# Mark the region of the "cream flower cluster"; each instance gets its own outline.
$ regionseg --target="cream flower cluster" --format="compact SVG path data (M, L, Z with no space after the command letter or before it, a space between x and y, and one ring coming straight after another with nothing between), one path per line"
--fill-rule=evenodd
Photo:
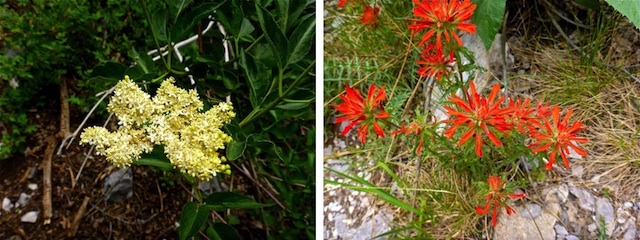
M194 90L186 91L173 85L175 80L171 78L164 81L153 98L138 87L129 77L125 76L116 86L107 110L118 117L119 128L113 133L102 127L88 127L81 135L81 144L88 144L95 145L97 154L103 155L116 166L121 167L128 166L143 153L148 153L153 149L153 145L164 145L164 151L174 167L185 173L203 180L208 180L217 173L230 174L230 168L226 163L226 158L218 154L217 150L225 148L225 143L229 143L233 139L221 130L224 124L229 123L235 115L231 103L220 103L203 113L203 104Z

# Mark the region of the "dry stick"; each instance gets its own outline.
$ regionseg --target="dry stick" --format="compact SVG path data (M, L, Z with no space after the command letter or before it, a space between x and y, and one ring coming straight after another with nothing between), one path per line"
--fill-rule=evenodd
M403 60L400 71L399 72L393 87L390 95L388 99L392 99L393 95L394 97L395 90L400 80L410 52L411 48L411 44L408 44L404 59ZM391 101L388 101L385 107L389 105ZM411 36L410 42L412 42L412 37L414 36Z
M64 78L61 79L60 88L61 111L60 122L60 128L58 133L58 137L63 138L67 136L71 135L70 130L70 120L69 122L70 117L69 102L68 100L69 98L67 86L67 80Z
M76 235L80 222L80 221L84 215L85 214L87 205L90 199L87 195L84 199L82 204L80 208L76 214L73 221L68 233L67 234L68 237L73 237Z
M56 139L54 135L47 137L46 142L47 142L47 146L45 150L44 160L43 167L43 200L42 198L43 209L44 225L50 224L52 216L52 203L51 190L52 186L51 181L51 170L53 153L56 145Z
M286 209L283 204L279 202L275 196L273 196L271 192L265 188L262 184L252 177L251 175L246 168L242 169L235 164L236 163L231 162L232 167L233 166L241 172L246 176L255 184L260 188L262 188L276 203L277 204L283 209Z

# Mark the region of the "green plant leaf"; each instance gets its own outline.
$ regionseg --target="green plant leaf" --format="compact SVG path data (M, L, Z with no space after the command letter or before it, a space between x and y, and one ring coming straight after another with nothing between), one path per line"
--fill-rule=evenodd
M230 143L228 144L226 152L226 156L229 161L232 161L238 159L244 152L246 148L246 139L243 141L239 141L235 139Z
M215 192L206 197L205 203L209 209L217 211L229 209L249 209L265 207L271 206L274 204L268 204L260 203L256 202L250 198L233 192Z
M179 236L180 240L185 240L190 238L194 236L201 228L206 222L209 212L208 208L204 205L192 202L187 202L184 206L182 210L182 214L180 219Z
M280 25L284 29L286 30L287 25L289 21L289 5L290 1L288 0L277 0L276 4L277 8L277 15L279 19Z
M291 36L291 40L288 45L289 49L289 58L288 63L291 64L295 63L303 59L309 52L314 41L315 31L315 17L308 17L294 30Z
M264 33L269 43L269 45L277 59L278 66L281 70L286 66L287 58L288 48L287 50L288 41L283 31L267 10L256 4L257 13L259 22Z
M239 32L237 34L237 38L242 41L250 42L255 40L251 35L255 30L255 28L248 19L244 18L243 18Z
M134 48L132 48L128 53L128 54L137 64L141 69L143 73L147 74L153 72L155 69L155 63L151 57L145 53L140 53Z
M477 33L484 45L487 50L491 47L493 41L502 23L504 17L505 11L506 0L498 0L494 1L490 0L473 0L471 1L478 5L472 17L472 21L476 24L477 28Z
M604 0L623 15L628 18L630 22L634 24L637 29L640 29L640 0Z
M163 158L141 157L133 162L133 164L137 165L154 166L159 168L163 171L167 172L172 170L173 166L169 160L165 158L164 158Z
M175 24L176 21L181 12L190 4L191 4L193 0L169 0L167 1L169 8L170 12L173 18Z
M233 1L228 1L224 4L220 6L219 10L216 12L217 20L224 26L227 31L231 33L234 37L239 38L240 33L238 33L242 30L242 26L244 19L244 14L242 6L237 0L231 0Z
M167 42L167 25L168 13L166 9L160 9L156 11L152 14L151 21L151 26L158 40L163 42Z
M251 54L246 54L244 50L240 50L240 56L239 63L247 78L247 82L249 86L249 99L253 108L259 107L261 102L257 99L265 95L268 86L268 82L265 76L265 69L259 67L255 60Z
M128 70L126 66L118 62L107 62L103 64L95 67L94 67L90 75L91 78L97 78L99 77L107 79L114 79L119 80L123 79L125 71Z
M219 7L227 1L223 0L215 3L209 2L205 2L199 5L180 15L176 21L175 25L170 29L171 35L171 39L175 41L180 41L187 37L191 33L195 34L193 30L199 21L211 14Z
M240 240L241 238L236 229L229 225L222 223L216 222L218 223L214 223L211 227L207 228L207 234L211 239L218 240Z

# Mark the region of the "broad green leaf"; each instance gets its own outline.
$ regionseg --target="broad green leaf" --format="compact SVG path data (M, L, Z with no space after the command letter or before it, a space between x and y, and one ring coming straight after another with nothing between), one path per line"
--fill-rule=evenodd
M315 31L315 17L309 17L301 23L292 33L288 47L289 47L289 58L288 63L293 64L303 59L309 52L314 41Z
M242 31L242 27L244 19L244 14L242 6L238 2L237 0L231 0L220 6L220 7L216 12L217 19L231 35L239 39L240 31Z
M166 172L173 170L173 166L169 160L165 158L164 159L160 158L142 157L133 162L133 164L138 165L154 166L157 167Z
M120 63L116 62L107 62L105 63L94 67L90 75L91 78L95 78L99 77L109 79L114 79L121 80L124 78L124 74L127 69L128 68L124 65Z
M289 8L289 12L288 19L290 19L286 27L288 33L291 27L298 24L298 22L302 21L300 17L300 16L305 9L306 9L309 4L312 4L316 2L313 0L309 0L305 1L291 1Z
M636 29L640 29L640 0L604 0L623 15L629 19L629 21L635 25Z
M281 28L273 18L267 10L256 4L256 9L259 21L262 29L268 41L273 52L276 56L278 65L279 68L283 69L287 61L288 50L287 47L287 39L283 32Z
M138 67L139 65L143 73L149 73L155 70L155 64L153 60L150 56L145 53L140 53L134 48L132 48L129 52L128 54L136 63Z
M246 148L246 140L247 139L243 140L234 139L232 142L227 145L226 154L227 160L232 161L238 159L244 152Z
M247 78L247 82L249 86L249 98L253 108L259 107L261 102L258 100L265 95L269 83L264 77L266 73L262 72L267 70L259 67L255 60L251 54L246 54L243 48L240 52L240 56L239 63Z
M194 29L198 22L209 15L224 3L227 1L223 0L214 3L210 2L205 2L187 11L180 15L176 21L175 25L171 29L171 37L172 41L180 41L192 34L195 34Z
M184 205L182 212L182 215L180 219L179 236L180 240L185 240L190 238L194 236L206 222L209 213L209 209L204 205L192 202L189 202Z
M289 5L290 1L288 0L277 0L276 4L277 8L277 17L279 21L280 25L286 31L288 25L289 19Z
M277 108L285 110L298 110L303 109L309 107L310 103L310 102L284 102L275 107Z
M214 223L212 227L207 228L207 235L211 237L215 240L240 240L241 238L236 229L235 229L231 226L223 223L217 222L218 223Z
M151 26L157 39L162 42L167 42L167 25L168 13L166 9L160 9L156 11L152 14L151 21Z
M170 13L172 16L175 24L176 21L181 12L194 0L168 0L167 2L169 7Z
M486 49L490 49L493 41L502 23L504 17L506 0L472 0L477 6L472 18L473 23L475 23L477 27L477 33L484 45Z
M217 211L229 209L249 209L265 207L271 206L274 204L265 204L256 202L250 198L233 192L215 192L206 197L206 205L209 209Z
M251 35L255 30L255 28L248 19L244 18L243 18L239 32L237 34L237 38L242 41L251 42L255 40Z

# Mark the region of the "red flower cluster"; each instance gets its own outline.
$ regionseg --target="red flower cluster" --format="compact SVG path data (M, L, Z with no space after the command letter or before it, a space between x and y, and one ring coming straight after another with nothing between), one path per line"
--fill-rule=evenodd
M471 17L477 6L469 0L412 0L416 6L413 10L414 15L419 19L409 19L413 24L408 27L414 34L422 30L428 30L421 40L419 46L423 45L434 35L437 37L435 43L437 48L443 49L442 36L444 36L446 42L452 42L452 38L460 46L464 45L455 31L460 30L470 33L475 33L476 29L475 24L470 23L466 23Z
M573 111L571 108L560 122L559 106L554 106L552 111L548 110L549 106L538 105L536 111L530 104L530 99L509 100L509 106L503 107L504 95L498 99L499 85L495 83L488 98L483 97L478 94L472 80L470 86L470 92L465 92L467 101L457 96L450 97L449 100L454 103L456 108L444 106L451 119L442 121L453 124L444 133L448 138L452 138L455 132L462 126L466 127L466 131L458 142L460 146L472 137L475 137L475 151L478 157L483 157L482 146L484 142L482 135L484 133L494 145L500 147L502 144L494 131L507 135L510 130L515 129L537 141L528 146L534 152L543 152L551 148L549 161L545 168L550 170L555 161L556 154L560 153L566 168L570 168L566 155L571 147L579 155L586 156L587 152L575 143L587 143L587 139L583 137L578 137L577 133L585 129L580 121L569 123L569 119ZM551 115L553 122L548 119Z
M423 146L424 140L422 136L421 137L422 127L419 123L415 122L411 122L408 126L404 126L407 124L403 123L400 129L393 132L390 134L395 135L400 133L404 133L406 137L407 136L411 134L414 134L420 138L419 144L416 150L416 155L419 155Z
M518 199L522 198L527 195L523 193L518 194L510 193L505 193L505 185L502 181L500 177L496 176L489 176L488 181L490 192L483 197L487 200L484 207L476 207L475 212L481 215L487 214L490 210L492 214L492 225L494 228L497 223L497 216L498 210L502 207L504 207L507 214L510 215L516 212L505 203L506 197L514 199Z
M349 123L340 134L345 135L356 125L359 125L357 134L363 144L365 143L367 134L370 126L373 126L374 132L379 136L384 137L384 131L377 121L380 119L384 119L390 117L390 114L384 111L381 103L385 98L385 92L384 87L379 88L374 85L370 85L366 101L358 90L347 86L346 90L346 94L340 96L344 103L335 106L335 109L344 115L336 119L334 123L349 122Z
M476 7L476 5L467 0L413 0L414 5L413 12L417 19L407 19L412 23L409 28L413 34L423 30L428 30L422 37L418 46L427 45L420 55L421 59L416 62L422 67L417 71L421 77L434 76L439 80L444 76L448 76L452 68L452 64L455 60L453 54L455 49L463 44L456 32L458 29L470 33L475 33L476 29L475 25L467 22L471 17ZM444 48L448 46L449 56L447 59ZM430 41L435 34L435 42ZM443 35L446 42L443 45Z
M359 19L363 26L364 26L370 29L374 27L379 23L378 18L379 13L381 9L377 7L365 6L364 11L363 9L362 17ZM347 3L349 1L345 0L339 0L339 1L336 6L340 7L344 7ZM363 1L359 1L360 3L364 5Z

